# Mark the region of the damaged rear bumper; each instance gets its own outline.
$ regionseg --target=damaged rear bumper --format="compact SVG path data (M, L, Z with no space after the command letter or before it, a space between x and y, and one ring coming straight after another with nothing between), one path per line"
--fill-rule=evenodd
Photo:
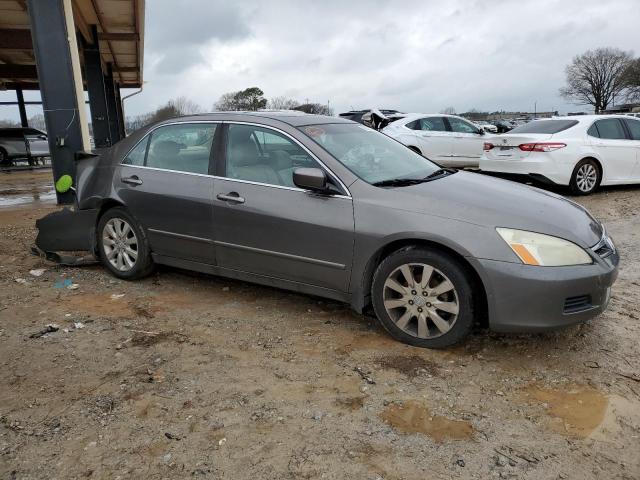
M98 209L76 210L76 211L66 208L60 211L49 214L35 222L38 232L35 242L37 248L46 254L63 251L88 251L95 254L96 239L95 235Z

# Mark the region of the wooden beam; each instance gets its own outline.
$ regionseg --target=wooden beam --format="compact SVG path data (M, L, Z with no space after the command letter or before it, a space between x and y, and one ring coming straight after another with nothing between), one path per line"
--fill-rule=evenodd
M26 29L22 29L0 28L0 49L17 50L32 50L33 47L30 30Z
M37 80L38 76L37 73L37 69L35 65L28 65L6 64L0 64L0 78L4 78L14 80Z
M114 71L112 72L123 73L133 73L138 71L138 68L134 66L135 67L123 66L113 66L112 70Z
M102 32L98 34L99 40L110 41L138 41L139 37L137 33L128 33L106 32Z

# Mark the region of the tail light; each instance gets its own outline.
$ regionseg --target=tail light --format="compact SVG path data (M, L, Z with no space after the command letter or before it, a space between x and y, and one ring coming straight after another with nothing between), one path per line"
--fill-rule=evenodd
M485 151L489 151L495 147L496 146L491 143L487 142L484 142L483 146L483 150Z
M527 143L519 145L519 150L527 152L549 152L557 150L566 147L566 144L562 143L556 143L546 142L544 143Z

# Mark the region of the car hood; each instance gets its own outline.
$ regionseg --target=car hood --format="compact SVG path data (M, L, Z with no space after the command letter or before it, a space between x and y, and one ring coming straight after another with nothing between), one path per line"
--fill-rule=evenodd
M566 239L584 247L591 247L601 239L602 226L585 208L559 195L536 188L476 173L460 171L454 174L428 182L405 187L384 189L391 195L392 207L456 220L488 227L506 227L542 233Z

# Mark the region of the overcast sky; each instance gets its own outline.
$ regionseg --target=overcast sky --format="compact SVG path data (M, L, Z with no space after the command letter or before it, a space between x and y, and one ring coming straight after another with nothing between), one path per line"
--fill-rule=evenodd
M251 86L263 88L266 98L285 95L301 101L330 102L336 113L353 108L382 107L414 112L436 112L452 105L459 113L472 108L483 110L533 110L536 101L538 110L580 111L586 108L569 104L557 95L564 82L564 67L575 55L596 47L611 46L640 53L640 2L636 0L456 0L438 1L416 0L389 1L363 0L283 1L221 0L147 0L143 93L125 102L128 116L152 110L171 98L184 95L208 111L221 94Z

